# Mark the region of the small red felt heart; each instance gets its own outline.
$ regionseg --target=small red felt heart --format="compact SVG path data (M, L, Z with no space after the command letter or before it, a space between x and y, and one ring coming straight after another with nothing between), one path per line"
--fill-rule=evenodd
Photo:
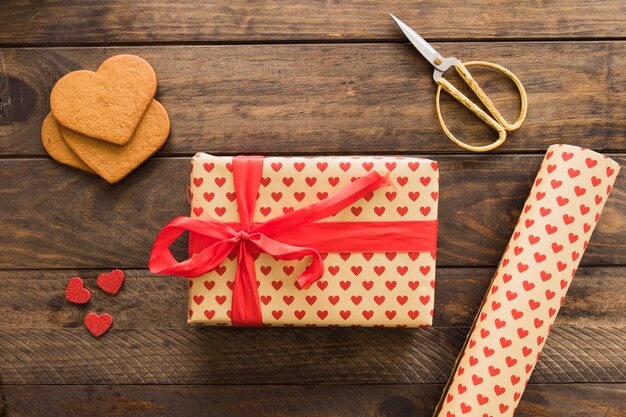
M87 328L94 336L98 337L107 331L112 324L112 319L111 315L105 313L100 315L93 313L89 313L84 317L84 322Z
M97 285L103 290L108 293L112 294L116 294L120 289L123 283L124 279L124 275L123 271L119 270L114 270L109 273L104 273L99 275L97 279Z
M83 280L78 277L73 277L68 283L66 287L66 300L73 303L79 304L83 304L87 303L90 299L90 294L89 290L85 289L83 285Z

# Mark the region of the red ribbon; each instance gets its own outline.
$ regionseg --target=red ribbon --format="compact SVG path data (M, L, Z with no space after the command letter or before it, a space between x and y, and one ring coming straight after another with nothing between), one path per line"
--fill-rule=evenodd
M432 251L436 249L437 221L381 222L316 222L337 213L376 189L390 184L388 177L375 172L370 173L323 200L298 210L287 213L262 223L253 223L252 219L262 175L263 157L239 156L233 158L233 172L240 223L228 223L213 219L176 218L163 228L157 237L150 256L149 269L153 272L193 278L211 271L218 267L231 252L238 253L238 265L234 282L232 301L232 324L239 326L258 326L263 324L256 281L253 253L263 252L283 260L300 259L305 256L311 256L312 262L296 280L300 288L307 288L324 274L324 265L319 252L371 252L389 251L393 252ZM168 247L185 231L190 231L190 252L196 255L181 262L177 262Z

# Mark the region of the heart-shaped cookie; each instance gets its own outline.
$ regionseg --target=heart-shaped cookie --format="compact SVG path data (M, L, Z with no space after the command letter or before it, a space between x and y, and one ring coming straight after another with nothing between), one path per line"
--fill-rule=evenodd
M84 171L93 174L96 173L91 169L68 147L63 138L60 130L60 126L52 114L50 112L43 121L41 133L43 146L51 157L58 162Z
M83 280L78 277L73 277L68 283L66 287L66 300L73 303L79 304L83 304L87 303L90 299L90 292L84 287Z
M101 289L110 294L116 294L122 286L124 279L124 275L123 271L119 270L114 270L109 273L104 273L99 275L97 279L97 284Z
M105 313L100 315L93 313L88 313L84 318L84 323L87 328L94 336L99 337L109 329L112 324L112 319L111 315Z
M61 132L66 143L90 168L110 183L118 182L135 169L162 147L166 140L170 129L170 123L167 113L161 104L153 99L131 140L125 145L121 146L115 145L91 138L61 126Z
M50 105L55 118L61 125L87 136L120 145L128 143L132 137L144 113L150 104L156 92L157 84L156 75L150 64L141 58L133 55L117 55L105 60L96 72L80 70L69 73L58 81L51 92Z

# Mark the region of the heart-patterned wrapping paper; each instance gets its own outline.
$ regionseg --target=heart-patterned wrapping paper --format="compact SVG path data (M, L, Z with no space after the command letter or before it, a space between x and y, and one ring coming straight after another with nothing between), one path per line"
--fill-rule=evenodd
M510 241L506 249L438 407L437 417L486 416L513 416L518 403L539 356L616 178L620 167L615 161L588 149L566 145L553 145L548 150Z
M429 252L394 252L336 253L323 254L325 275L308 289L297 289L295 279L308 264L308 260L282 261L262 253L254 260L263 324L270 325L322 326L427 326L432 324L435 280L435 251ZM264 159L262 177L253 222L263 222L289 211L308 206L335 193L356 179L374 171L389 173L392 185L378 189L323 222L431 221L437 220L438 186L438 170L436 162L422 158L341 156L337 157L269 157ZM232 157L220 157L199 153L192 160L190 192L191 218L211 217L226 222L239 222L232 171ZM233 282L237 265L236 254L231 254L217 269L202 276L189 280L189 324L229 325Z

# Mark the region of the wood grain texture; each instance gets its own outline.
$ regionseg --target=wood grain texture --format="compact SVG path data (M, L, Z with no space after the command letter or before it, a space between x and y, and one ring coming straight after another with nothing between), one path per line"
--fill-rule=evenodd
M406 385L346 385L296 386L291 385L261 387L248 385L228 386L168 385L145 386L77 385L66 386L52 385L9 385L5 387L7 398L7 417L37 417L66 415L96 417L101 416L124 415L129 417L151 415L164 416L198 415L221 417L259 417L263 416L334 417L366 416L381 417L422 417L431 415L443 386L436 384ZM622 400L626 394L626 384L579 384L557 385L532 384L527 387L515 417L625 417L626 411Z
M75 48L0 49L0 155L45 155L40 139L41 122L49 110L48 95L56 81L67 73L81 68L94 70L109 56L121 53L139 54L155 67L159 82L157 98L167 109L172 123L172 132L160 155L193 154L198 151L217 153L295 154L338 153L362 154L433 153L464 153L441 132L435 113L435 85L432 81L432 69L409 44L317 45L181 46ZM498 63L513 71L523 82L529 98L528 116L520 130L513 132L497 153L542 152L551 144L561 142L577 144L599 151L619 151L626 148L626 107L618 104L626 101L626 82L621 69L626 67L626 41L569 43L561 42L436 43L441 51L465 60L480 59ZM495 133L459 104L444 94L441 107L446 124L459 139L474 145L484 145L495 139ZM506 118L515 119L519 104L514 84L504 76L492 70L472 66L472 73ZM458 88L463 82L451 73L449 77Z
M96 287L96 277L104 271L82 270L42 271L32 270L28 271L0 271L0 329L46 329L83 328L82 317L94 308L114 314L116 329L187 328L186 280L178 277L154 275L145 270L126 270L123 290L116 296L107 295ZM619 290L626 277L626 267L603 267L599 268L580 268L559 314L556 325L572 325L583 327L626 325L626 319L623 314L626 309L626 294ZM437 291L435 308L434 325L439 327L458 326L469 326L472 322L493 274L493 268L440 268L437 273ZM81 276L92 293L90 304L81 306L69 304L64 298L64 289L70 277Z
M113 326L102 338L96 339L83 328L43 330L0 330L0 369L5 384L284 384L351 383L357 384L440 383L446 382L468 331L467 327L438 327L425 329L323 328L240 328L189 327L178 329L116 329L115 318ZM578 327L563 325L554 328L530 380L536 383L615 382L626 382L626 326Z
M102 2L71 2L67 0L48 0L33 2L22 0L9 0L4 2L0 14L3 24L0 30L0 43L10 44L53 43L179 42L242 42L296 40L346 41L360 39L397 40L401 36L387 14L391 12L418 29L424 38L455 39L502 39L512 38L535 39L579 37L626 36L625 22L626 8L619 0L551 2L534 2L530 4L513 0L498 1L478 0L463 1L445 0L436 2L397 0L392 2L376 1L291 2L287 0L254 2L224 0L208 2L200 0L184 0L174 3L163 0L151 1L118 0Z
M0 159L0 170L3 174L2 197L0 201L0 220L5 232L0 237L0 269L81 268L146 268L151 248L157 233L174 217L190 213L185 192L188 182L189 158L153 158L122 182L112 186L95 177L60 165L49 159ZM474 156L441 156L436 158L441 174L441 195L438 266L496 266L509 239L542 159L541 155ZM583 259L582 265L626 265L626 192L621 173ZM176 245L178 256L184 256L184 244L182 238ZM612 155L623 166L626 162L625 156Z

